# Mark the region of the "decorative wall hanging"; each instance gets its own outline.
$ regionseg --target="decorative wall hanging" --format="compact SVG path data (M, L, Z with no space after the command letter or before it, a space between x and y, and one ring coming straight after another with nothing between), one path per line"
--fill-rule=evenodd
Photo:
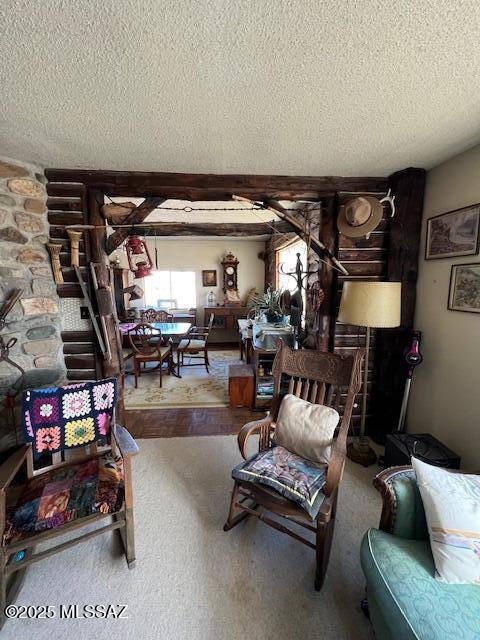
M130 270L134 273L134 278L142 278L151 275L153 265L147 244L138 235L133 235L128 238L125 245Z
M14 347L17 342L17 338L13 337L6 340L0 335L0 363L5 362L19 371L20 375L12 386L4 392L5 397L3 406L6 411L6 420L5 427L8 423L10 429L15 433L15 440L18 445L15 413L16 397L25 380L25 371L20 365L10 358L10 350ZM6 318L23 294L23 289L14 289L7 297L0 310L0 331L4 329L6 325Z
M368 196L361 196L350 200L340 207L337 223L338 228L341 234L347 237L357 238L364 236L368 238L370 234L379 224L383 217L383 206L380 200L374 197Z
M60 261L60 254L62 247L62 245L58 243L47 243L47 248L50 254L53 273L54 279L55 284L63 284L64 282Z
M203 286L208 287L216 287L217 285L217 271L215 270L202 270L202 282Z
M427 220L425 260L471 255L478 254L479 241L480 205L476 204L456 210L435 216Z
M230 251L224 258L221 263L223 268L223 288L225 293L228 290L236 290L238 287L238 266L239 262Z
M70 240L71 260L71 267L80 267L79 258L79 243L82 236L82 231L76 231L72 229L68 229L67 232Z
M480 313L480 263L471 263L469 264L461 264L453 265L451 269L448 308L451 310L475 313Z
M13 289L6 299L0 310L0 330L4 329L6 325L6 318L23 294L24 289ZM14 347L17 342L17 338L10 338L6 340L0 335L0 362L6 362L21 372L22 377L25 372L22 367L10 358L10 350Z

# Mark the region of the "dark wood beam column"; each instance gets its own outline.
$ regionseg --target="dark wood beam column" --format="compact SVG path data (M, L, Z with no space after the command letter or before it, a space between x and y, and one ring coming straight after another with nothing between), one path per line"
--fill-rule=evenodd
M142 223L150 213L160 205L165 199L162 197L148 197L139 205L123 220L122 224L130 225ZM106 241L106 252L108 256L123 243L122 242L129 236L129 227L123 227L116 230Z
M196 223L194 220L195 214L193 211L192 215L193 221L186 223L152 223L150 226L147 221L145 224L134 228L128 233L162 236L222 236L243 237L275 234L275 232L282 233L286 233L290 231L291 227L288 223L282 222L275 222L270 224L260 223ZM111 225L115 228L115 223Z
M91 188L95 186L108 195L139 197L158 195L171 198L199 200L228 199L230 194L244 195L248 198L264 199L269 196L278 199L297 199L310 197L315 200L319 194L333 194L339 191L356 192L381 192L386 189L387 179L383 177L300 176L283 176L236 174L187 174L155 172L62 169L46 169L45 175L50 183L60 183L57 188L63 191L66 183L81 183ZM171 191L163 191L162 188L169 188Z
M390 185L395 196L396 212L390 224L390 235L387 271L389 281L400 281L402 285L402 323L400 329L382 330L377 331L377 345L375 355L375 364L377 371L377 385L372 408L372 419L369 431L376 441L383 442L386 434L396 429L405 385L406 367L403 357L404 350L408 346L414 321L420 238L426 171L422 169L409 168L395 173L390 177Z
M333 351L335 339L335 302L337 290L338 272L325 262L321 262L319 266L319 281L325 297L320 308L319 315L318 348L322 351ZM329 198L322 206L320 214L320 223L319 236L326 247L333 255L338 256L338 232L336 226L336 198Z

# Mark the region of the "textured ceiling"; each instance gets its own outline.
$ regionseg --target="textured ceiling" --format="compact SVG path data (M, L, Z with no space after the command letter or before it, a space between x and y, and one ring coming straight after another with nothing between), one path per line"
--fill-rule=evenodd
M47 166L193 172L299 174L308 175L385 175L397 169L412 165L428 168L479 141L480 85L480 3L476 0L176 0L4 0L0 5L0 153Z

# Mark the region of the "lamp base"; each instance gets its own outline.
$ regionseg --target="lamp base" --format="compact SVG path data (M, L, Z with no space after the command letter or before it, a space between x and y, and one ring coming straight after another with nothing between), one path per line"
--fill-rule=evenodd
M369 444L369 439L364 436L356 438L347 445L347 457L353 461L366 467L370 466L376 462L377 458L376 454Z

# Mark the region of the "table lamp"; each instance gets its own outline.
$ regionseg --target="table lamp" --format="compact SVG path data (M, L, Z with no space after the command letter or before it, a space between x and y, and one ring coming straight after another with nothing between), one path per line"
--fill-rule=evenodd
M364 362L363 391L361 415L360 433L347 448L347 454L349 458L366 466L373 464L376 460L376 454L370 446L369 441L365 434L365 425L367 402L367 381L369 361L370 335L370 328L389 328L398 327L401 322L401 282L348 281L344 283L338 319L342 323L366 327L366 354Z

